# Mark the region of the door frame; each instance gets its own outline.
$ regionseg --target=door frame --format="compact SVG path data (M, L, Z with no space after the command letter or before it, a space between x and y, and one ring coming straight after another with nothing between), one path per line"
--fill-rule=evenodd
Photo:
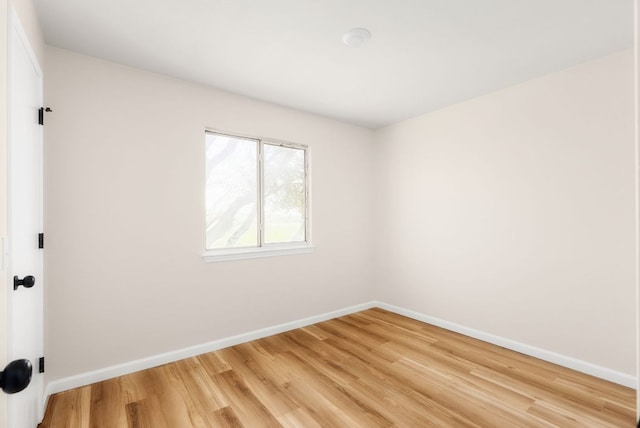
M1 249L5 266L7 302L7 355L9 359L21 358L12 354L12 295L14 291L12 285L12 228L14 219L13 212L13 190L12 173L13 169L12 160L13 143L12 139L13 125L13 104L14 82L12 73L13 67L14 49L13 45L16 37L22 46L31 64L34 68L38 79L37 91L39 100L43 101L43 73L37 58L17 12L12 4L8 9L7 28L7 141L7 180L6 184L7 208L7 239ZM41 232L43 227L43 131L41 126L38 130L38 136L40 149L38 163L37 180L41 183L38 196L40 208L38 215L38 224ZM39 339L40 345L44 351L44 334L43 303L44 297L43 256L40 252L38 263L38 281L41 291L41 298L39 302L38 320L37 321L40 326ZM38 397L37 415L39 422L44 418L46 385L43 379L41 392ZM12 419L11 398L7 402L7 419L9 423ZM39 376L38 367L34 361L34 376Z

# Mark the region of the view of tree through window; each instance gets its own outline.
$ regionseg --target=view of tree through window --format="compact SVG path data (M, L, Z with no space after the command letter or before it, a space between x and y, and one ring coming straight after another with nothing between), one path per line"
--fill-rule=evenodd
M286 147L264 144L264 193L265 243L305 241L305 154L304 150Z
M206 206L207 248L218 248L256 246L258 242L257 199L258 175L257 159L258 151L258 141L213 134L206 134Z
M306 241L306 172L305 149L301 147L264 142L259 140L206 132L206 248L211 249L257 247L267 244L302 242ZM260 153L264 161L260 166Z

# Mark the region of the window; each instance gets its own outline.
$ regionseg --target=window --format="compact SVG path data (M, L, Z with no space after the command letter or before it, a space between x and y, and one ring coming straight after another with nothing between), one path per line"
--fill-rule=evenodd
M205 144L206 162L206 251L204 257L206 261L213 261L307 252L311 249L309 245L308 196L308 156L306 146L210 132L206 132Z

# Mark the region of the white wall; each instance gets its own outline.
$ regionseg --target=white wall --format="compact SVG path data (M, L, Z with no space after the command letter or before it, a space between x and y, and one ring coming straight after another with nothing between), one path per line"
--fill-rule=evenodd
M376 298L394 305L629 374L635 374L634 135L633 55L628 51L550 75L382 129L376 134L378 235L376 261Z
M54 111L47 116L45 158L45 264L48 286L46 297L46 350L49 381L72 375L362 303L370 297L372 244L371 227L372 131L353 126L53 48L46 49L45 101ZM204 127L307 144L310 148L312 163L313 238L316 249L313 254L207 264L200 259L204 246Z
M632 52L624 52L431 113L375 132L57 49L46 48L45 102L55 110L47 117L45 159L46 350L49 381L321 313L375 299L631 375L635 373L634 199ZM309 144L312 152L314 254L212 264L203 264L203 129L209 127Z

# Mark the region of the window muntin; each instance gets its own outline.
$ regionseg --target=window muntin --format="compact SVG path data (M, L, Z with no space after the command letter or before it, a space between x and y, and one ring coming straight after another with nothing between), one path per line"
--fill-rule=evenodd
M308 211L307 154L306 147L287 143L280 143L211 132L206 132L206 250L221 251L245 248L257 248L279 244L308 244Z

